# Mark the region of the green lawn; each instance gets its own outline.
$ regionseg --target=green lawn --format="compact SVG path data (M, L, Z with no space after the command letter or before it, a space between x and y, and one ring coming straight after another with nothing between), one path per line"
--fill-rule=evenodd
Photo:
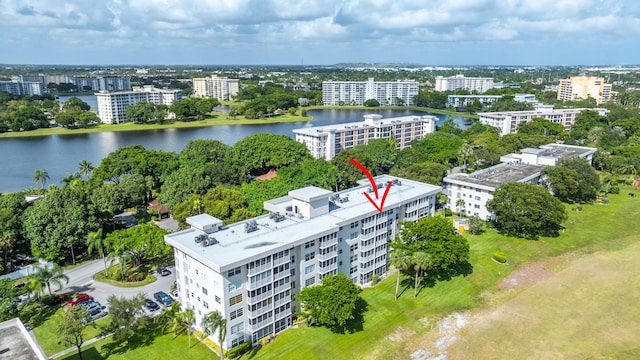
M52 355L70 347L59 343L60 337L57 335L58 331L57 329L61 321L62 315L62 307L57 311L46 321L41 325L33 329L33 331L40 344L47 355ZM86 328L84 333L85 337L85 341L92 338L96 337L100 332L98 325L106 324L108 317L100 319L95 322L96 326L89 326Z
M473 266L473 273L467 276L460 276L446 282L438 282L435 286L423 289L415 301L412 297L412 290L408 288L397 302L393 301L395 276L385 279L380 285L363 291L362 296L370 306L365 314L361 331L350 334L334 334L323 328L308 328L303 325L299 328L286 331L279 335L276 340L255 353L253 357L257 359L317 359L340 358L369 359L407 358L413 348L419 347L420 339L428 334L434 322L455 311L460 311L484 305L487 292L492 290L499 280L507 276L514 270L527 263L546 260L565 253L588 254L598 251L613 251L621 249L638 240L639 229L628 221L640 217L640 199L628 197L629 187L621 187L621 195L610 195L610 205L583 205L583 212L569 211L569 219L566 224L566 230L557 238L543 238L536 241L508 238L490 229L480 236L465 235L471 244L471 262ZM491 254L498 250L507 254L508 264L499 264L491 260Z
M131 349L127 348L117 348L109 354L107 349L110 342L109 338L104 339L83 348L83 360L93 360L110 359L114 360L123 359L138 359L149 360L162 359L167 360L178 359L183 360L218 359L218 355L203 344L199 342L192 336L191 339L191 349L188 345L188 339L186 335L181 335L174 339L174 334L170 333L155 338L152 343ZM70 360L74 360L79 359L76 352L57 359Z

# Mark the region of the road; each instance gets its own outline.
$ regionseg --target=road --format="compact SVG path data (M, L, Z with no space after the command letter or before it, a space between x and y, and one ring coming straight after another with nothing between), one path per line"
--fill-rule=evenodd
M117 287L93 280L93 276L104 269L104 263L102 259L97 259L64 272L69 277L69 281L65 287L55 293L86 293L95 298L93 299L106 306L108 296L113 295L120 297L131 298L140 293L145 293L147 297L153 299L153 293L160 291L170 293L170 289L175 280L175 274L173 266L166 267L171 271L171 275L163 277L158 276L156 281L145 286L129 288Z

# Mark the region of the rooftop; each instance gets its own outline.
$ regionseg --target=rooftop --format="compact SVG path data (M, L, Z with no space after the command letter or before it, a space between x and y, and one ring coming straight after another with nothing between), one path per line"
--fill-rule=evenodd
M221 227L218 231L208 235L208 239L214 239L209 246L201 246L205 243L202 237L197 243L195 238L206 234L198 229L191 228L165 236L166 242L182 251L186 251L202 261L217 267L221 271L253 258L257 259L265 252L289 248L296 242L314 239L321 235L335 232L341 226L377 213L374 207L363 194L371 186L368 181L362 185L336 193L316 187L309 187L291 191L289 194L303 196L313 199L324 196L328 197L329 205L328 213L310 218L290 212L292 197L286 196L266 202L265 206L281 208L282 212L274 212L245 221ZM440 187L385 175L374 178L377 183L387 186L388 182L396 180L391 187L385 202L385 208L392 208L402 202L439 192Z
M409 116L389 118L384 119L380 117L368 123L365 120L357 122L346 123L321 126L309 127L294 129L293 132L297 134L316 135L319 133L324 133L333 131L337 132L346 131L344 130L372 127L380 127L380 125L386 125L394 123L409 122L414 122L428 120L433 121L437 120L435 117L428 115L419 116L415 115L413 116ZM371 115L371 114L365 115L365 119Z
M560 144L549 144L540 147L538 154L538 156L545 157L551 157L556 158L560 160L573 157L584 156L588 155L590 153L594 153L598 150L596 148L576 146ZM523 152L527 149L523 149L521 151Z
M519 182L538 175L545 166L532 165L517 163L502 163L492 167L475 172L471 174L457 174L445 177L445 181L450 182L461 182L470 183L494 189L505 183L512 182Z
M48 359L38 343L26 329L22 322L17 317L0 323L0 358L9 360L43 360Z

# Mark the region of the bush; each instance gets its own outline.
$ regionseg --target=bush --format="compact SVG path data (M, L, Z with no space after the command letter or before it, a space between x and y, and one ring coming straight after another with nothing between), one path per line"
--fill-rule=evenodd
M500 263L505 263L507 262L507 258L505 254L501 252L494 252L492 255L492 259Z
M618 194L620 193L620 189L619 187L614 185L615 186L611 186L609 190L609 193L614 194Z
M248 352L252 349L252 345L250 341L249 342L245 342L231 349L227 352L227 356L229 359L233 359L238 357Z
M376 285L380 280L380 276L378 274L374 274L372 277L371 285L372 283L372 285Z
M453 214L452 210L451 210L447 208L445 208L445 217L449 217L453 216Z

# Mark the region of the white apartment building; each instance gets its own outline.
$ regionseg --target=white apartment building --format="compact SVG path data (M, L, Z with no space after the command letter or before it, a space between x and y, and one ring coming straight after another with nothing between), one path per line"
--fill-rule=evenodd
M30 95L28 96L37 95L43 95L43 88L40 82L34 82L28 81L26 82L14 80L10 81L0 81L0 91L4 91L9 93L13 95Z
M484 106L489 105L503 97L503 95L448 95L448 99L446 105L448 107L463 108L477 100ZM537 102L534 94L513 94L514 101L531 103L537 107L539 103Z
M217 77L215 74L210 77L202 78L193 78L192 81L194 96L204 98L215 98L221 101L224 100L231 100L232 97L236 96L239 90L239 79L231 79L224 77Z
M573 100L586 99L589 97L596 99L597 104L612 102L615 97L612 91L612 84L606 84L604 78L602 78L591 76L575 76L568 79L561 79L558 84L557 95L557 100L569 101Z
M500 185L511 182L517 182L539 184L541 170L547 166L555 166L559 160L574 157L586 158L591 164L593 154L598 150L594 148L555 144L548 144L537 149L533 148L526 148L521 150L521 154L511 154L501 157L502 163L489 168L477 171L471 174L458 173L447 176L443 181L444 192L448 197L447 207L453 211L471 216L478 216L482 219L491 220L494 215L486 209L486 203L493 198L493 194ZM465 205L457 204L461 199Z
M125 111L126 108L142 101L150 102L157 104L171 105L175 101L180 101L182 98L182 90L176 90L158 89L150 85L142 87L134 87L132 91L116 92L108 92L104 91L95 93L97 99L98 109L98 115L102 123L115 124L127 122Z
M330 160L337 155L340 151L350 149L360 144L365 144L374 139L385 139L394 138L398 149L409 147L412 141L422 139L426 135L435 131L437 118L433 116L409 116L384 119L378 114L368 114L363 116L365 121L322 126L294 129L297 141L305 144L313 157Z
M374 192L368 180L362 180L359 186L340 192L335 192L311 186L291 191L287 196L264 202L264 208L271 214L234 224L223 226L221 221L207 214L198 215L187 219L190 228L164 236L165 242L174 248L178 300L183 308L192 308L196 316L195 327L199 328L203 317L209 312L218 311L227 319L227 336L222 348L229 349L247 341L256 344L261 338L281 332L292 325L292 316L297 310L295 296L302 288L318 284L326 275L342 273L359 285L368 284L374 275L384 275L388 268L388 245L399 231L399 222L412 221L434 214L435 196L440 191L440 187L385 175L374 178L379 193L389 190L382 213L377 211L362 192ZM215 333L211 339L218 339Z
M461 74L450 77L437 76L435 79L436 80L435 89L437 91L448 91L462 89L470 91L476 91L481 94L494 87L494 82L493 78L473 77L466 77Z
M589 109L587 108L563 109L554 109L549 106L542 106L535 110L527 111L490 112L480 113L479 121L484 124L500 128L500 136L513 133L517 133L518 126L522 123L528 122L535 118L542 118L555 123L561 124L565 127L565 131L569 132L575 121L576 116L585 110L590 110L597 111L602 117L608 113L608 109L598 108Z
M94 91L129 91L132 89L130 81L130 77L126 76L125 77L111 76L101 76L99 77L74 77L73 82L76 86L78 91L85 91L88 89Z
M366 81L325 81L322 83L323 105L334 106L342 104L358 106L363 105L366 100L373 99L377 100L382 105L398 105L395 100L398 98L402 100L402 105L411 106L414 104L414 97L419 93L419 83L414 80L379 82L374 81L374 78L370 78Z

